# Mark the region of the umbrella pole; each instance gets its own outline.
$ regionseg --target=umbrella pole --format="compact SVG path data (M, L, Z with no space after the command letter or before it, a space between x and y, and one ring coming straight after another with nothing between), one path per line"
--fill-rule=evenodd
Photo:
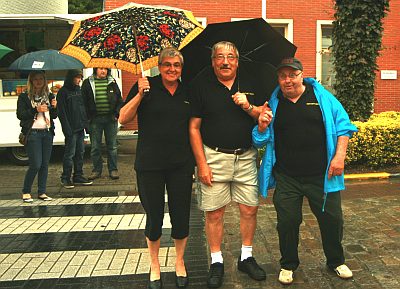
M135 38L135 42L137 51L137 54L139 58L139 62L141 70L142 78L146 77L143 67L143 65L142 61L139 47L137 41L137 37L136 28L132 26L132 29L134 33ZM144 89L143 92L146 96L148 94L149 90L150 89Z
M141 70L142 77L145 77L146 76L143 68L143 64L142 62L140 50L137 42L137 37L136 28L132 26L132 29L134 33L135 38L135 42L137 51L138 59L139 57L139 62Z

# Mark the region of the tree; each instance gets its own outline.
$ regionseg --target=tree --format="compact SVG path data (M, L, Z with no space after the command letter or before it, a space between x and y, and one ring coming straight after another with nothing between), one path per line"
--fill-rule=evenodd
M68 3L68 13L73 14L87 14L98 13L103 11L103 0L69 0Z
M376 61L381 49L381 42L383 30L383 25L382 21L389 10L389 0L337 0L335 6L335 20L333 23L333 39L332 50L334 58L334 64L336 72L336 82L334 85L336 95L346 109L349 115L352 120L367 120L373 111L374 87L375 78L378 67Z

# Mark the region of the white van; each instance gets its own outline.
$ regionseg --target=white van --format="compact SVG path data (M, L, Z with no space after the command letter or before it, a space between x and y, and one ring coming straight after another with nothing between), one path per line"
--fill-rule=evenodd
M44 49L60 49L66 41L70 33L74 21L89 15L68 14L64 15L56 14L0 14L0 33L2 44L14 49L15 51L0 59L0 122L1 126L0 133L0 148L7 148L8 154L12 161L21 165L27 165L28 159L24 147L19 144L18 137L21 129L16 114L17 103L18 95L24 90L27 80L13 71L9 71L8 67L15 58L29 51L32 46L39 50ZM46 73L48 80L50 80L49 86L61 86L66 73L66 71L52 71ZM64 137L59 120L55 119L55 132L54 145L64 145ZM121 73L112 68L112 74L122 91L122 86ZM92 74L92 68L84 70L84 78Z

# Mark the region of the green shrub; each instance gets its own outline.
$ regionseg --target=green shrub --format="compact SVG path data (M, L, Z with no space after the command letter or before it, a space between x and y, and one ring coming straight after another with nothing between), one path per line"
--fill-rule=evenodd
M400 164L400 112L389 111L378 114L373 114L367 122L361 122L357 121L353 122L359 130L359 132L355 133L349 142L349 146L347 151L346 164L353 165L357 165L361 164L372 168L376 168L391 165L396 165Z

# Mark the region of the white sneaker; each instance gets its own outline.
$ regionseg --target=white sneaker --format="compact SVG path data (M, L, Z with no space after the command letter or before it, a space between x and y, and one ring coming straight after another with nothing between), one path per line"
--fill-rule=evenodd
M278 280L279 280L280 283L287 285L292 283L293 281L293 271L291 270L281 269Z
M344 264L342 264L334 269L334 270L339 277L343 279L348 279L353 277L353 274L351 270Z

